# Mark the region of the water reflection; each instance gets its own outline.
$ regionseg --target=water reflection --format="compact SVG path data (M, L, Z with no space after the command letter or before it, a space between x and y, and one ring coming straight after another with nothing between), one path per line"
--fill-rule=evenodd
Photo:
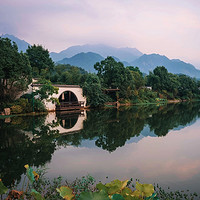
M185 103L183 104L170 104L166 106L136 106L128 108L97 110L87 112L73 113L68 114L64 113L57 114L51 113L45 116L25 117L15 117L8 120L0 120L0 174L6 185L10 185L13 179L20 181L21 174L25 173L24 165L28 163L29 165L38 167L47 163L51 166L51 170L56 169L56 163L63 162L63 166L74 176L78 175L75 169L79 167L89 169L89 173L95 172L97 175L99 168L95 164L95 169L91 168L94 161L101 166L100 162L104 161L108 166L104 169L107 174L111 173L113 177L120 175L120 167L123 168L126 162L126 169L135 174L142 172L144 177L148 177L148 172L155 168L155 162L160 168L156 172L161 177L167 176L167 169L173 169L176 174L177 172L176 168L183 172L194 169L198 174L199 160L186 160L187 165L181 160L175 157L181 155L182 150L174 153L175 149L179 147L178 143L173 138L166 145L160 140L155 139L155 137L166 136L170 130L180 130L188 125L192 125L200 117L200 103ZM163 156L150 157L148 163L148 168L146 168L148 156L146 156L147 148L150 155L155 155L162 151ZM155 149L148 141L151 136L155 143L159 141L159 145L156 144ZM67 154L67 160L63 160L67 153L63 153L62 160L58 159L67 148L71 152ZM115 152L111 154L102 154L101 148L107 152ZM75 156L76 158L76 163L67 161ZM136 143L142 140L139 147L134 146L134 142ZM110 171L115 165L120 166L114 171ZM118 147L124 146L123 150L116 151ZM87 155L93 155L91 160L85 157ZM57 152L61 152L61 155L52 157ZM117 162L118 157L122 157L123 161ZM91 146L93 148L92 152L87 148ZM193 137L191 132L187 137ZM177 146L172 147L174 141ZM81 149L73 147L78 145ZM177 160L173 165L172 160ZM178 140L183 142L180 136ZM129 161L133 163L129 167ZM184 174L180 172L180 177ZM184 155L188 152L183 151ZM79 154L74 155L75 151ZM142 157L146 159L139 159Z

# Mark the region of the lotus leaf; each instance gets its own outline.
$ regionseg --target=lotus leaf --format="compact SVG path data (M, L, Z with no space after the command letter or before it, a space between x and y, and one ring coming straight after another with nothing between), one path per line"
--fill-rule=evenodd
M152 184L141 184L137 182L136 183L136 187L137 191L139 191L141 196L149 197L153 195L152 194L154 193L154 188Z
M130 188L126 187L122 190L122 193L120 193L124 196L125 195L129 195L133 192L132 191Z
M98 183L96 186L97 189L101 191L102 190L106 192L107 193L108 192L108 188L103 184L102 183Z
M111 199L114 200L125 200L123 196L119 194L115 194L113 195L112 195Z
M126 186L128 182L128 180L122 181L121 181L117 179L115 180L110 183L108 183L105 185L108 189L108 194L120 193Z
M0 194L5 194L8 190L9 189L5 187L1 179L0 180Z
M95 193L89 192L82 192L80 196L79 200L109 200L109 198L107 194L106 195L105 191L102 191L98 192L93 192Z
M74 195L72 189L66 186L61 186L61 187L56 189L57 191L58 193L59 191L60 196L65 199L68 200L70 200L74 198Z
M36 191L37 190L32 189L31 192L31 193L35 200L45 200L45 199L41 194Z

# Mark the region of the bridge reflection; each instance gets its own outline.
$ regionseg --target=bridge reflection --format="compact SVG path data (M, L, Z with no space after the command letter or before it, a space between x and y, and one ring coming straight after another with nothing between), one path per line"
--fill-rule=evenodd
M54 122L56 122L56 126L51 128L53 130L58 130L60 134L73 134L78 132L83 129L83 123L86 119L87 118L85 110L78 110L76 111L71 112L67 111L65 111L54 113L56 112L50 113L48 114L46 118L45 123L48 124Z

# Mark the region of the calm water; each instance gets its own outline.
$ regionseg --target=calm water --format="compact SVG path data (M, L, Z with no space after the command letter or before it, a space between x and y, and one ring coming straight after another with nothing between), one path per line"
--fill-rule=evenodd
M70 114L62 113L58 114L52 113L48 115L31 117L16 117L4 120L0 120L0 176L6 185L10 185L13 179L20 181L21 176L25 171L24 165L28 163L29 165L37 167L44 166L48 168L47 176L52 177L63 176L70 180L89 174L93 176L98 180L106 181L116 179L139 178L142 183L159 183L162 187L170 186L175 189L188 189L191 191L200 192L200 103L185 103L183 104L175 104L152 106L136 106L127 108L100 110L94 110L80 113Z

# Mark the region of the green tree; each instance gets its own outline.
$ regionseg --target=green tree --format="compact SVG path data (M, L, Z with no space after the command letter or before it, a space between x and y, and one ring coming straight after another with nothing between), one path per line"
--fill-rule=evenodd
M145 86L145 80L142 73L139 69L138 67L128 66L127 69L129 69L132 76L135 89L137 89L137 90L142 87Z
M43 79L42 79L37 82L42 85L39 86L39 89L33 92L33 96L37 96L37 100L38 99L41 101L45 100L47 101L51 101L53 103L57 102L58 103L59 103L58 99L51 96L55 93L58 94L58 88L53 86L51 82L47 80Z
M21 52L19 54L17 44L13 42L7 38L0 38L0 91L0 101L10 100L14 100L21 92L27 89L29 84L31 81L31 67L27 56Z
M33 72L33 77L43 77L48 78L50 77L50 73L52 72L54 68L54 64L51 58L50 57L49 52L46 48L45 50L41 45L32 45L34 46L29 46L26 52L26 53L28 56Z
M180 97L184 98L188 98L191 99L196 95L194 94L199 94L200 92L198 88L198 84L197 80L185 75L182 74L178 76L178 81L179 79L180 84L178 88L178 92Z
M68 64L67 65L59 64L60 65L56 65L52 74L50 78L51 81L55 83L61 84L78 85L80 84L81 76L82 78L83 74L87 74L87 72L83 69L78 67L72 66Z
M130 71L124 67L123 63L119 62L117 62L111 57L107 57L107 58L99 63L98 61L94 66L94 67L97 71L97 74L100 79L104 88L110 88L114 89L118 88L120 89L119 96L120 94L120 98L129 98L129 92L126 91L129 90L133 87L133 80Z
M106 96L103 94L101 86L101 83L98 76L95 74L86 74L82 79L82 81L83 95L87 97L87 105L90 105L92 107L98 107L104 105L104 104L106 100Z

